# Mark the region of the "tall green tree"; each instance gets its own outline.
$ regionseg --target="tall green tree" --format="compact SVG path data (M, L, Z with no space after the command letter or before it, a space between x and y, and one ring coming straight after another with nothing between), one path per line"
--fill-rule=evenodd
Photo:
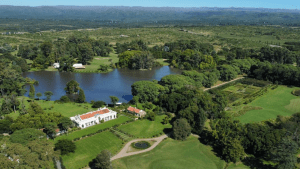
M112 166L110 158L111 158L111 154L108 150L105 150L101 151L101 153L97 155L97 157L93 160L94 166L97 169L112 169Z
M38 99L39 101L40 97L42 97L42 93L39 92L35 95L39 98Z
M281 142L271 149L271 157L272 161L277 162L278 164L276 168L279 169L293 169L297 166L294 165L297 163L297 157L296 155L299 147L298 146L293 140L287 138L283 138Z
M76 144L70 140L66 139L61 139L56 143L55 144L55 150L59 150L61 151L61 155L65 155L70 153L74 153L76 149Z
M119 100L119 98L115 96L110 96L111 101L113 104L114 106Z
M56 133L57 125L54 123L48 123L44 125L46 126L45 127L43 131L45 132L43 133L46 133L49 137L53 139L56 135Z
M33 85L34 84L30 84L29 97L32 99L34 99L35 95L35 89Z
M189 124L186 119L182 118L175 120L173 124L173 135L176 140L185 140L191 133L191 128Z
M154 82L150 81L138 81L134 83L133 83L131 87L132 94L133 96L137 96L139 99L138 101L142 103L147 102L155 102L158 98L159 94L164 91L164 87Z
M46 139L46 136L44 132L38 129L29 128L25 128L27 129L18 130L13 133L10 137L10 141L13 143L19 143L25 145L29 142L32 141L42 139Z
M80 89L79 84L77 81L73 80L72 80L67 83L65 88L64 89L67 95L68 94L74 94L78 93L79 89Z
M75 100L79 103L84 103L86 98L85 99L85 95L83 89L80 88L79 90L79 94L77 100Z
M51 100L51 96L53 95L53 92L49 91L45 91L47 92L44 92L45 97L46 95L46 100L49 101Z
M78 43L78 47L81 57L80 55L79 59L83 65L85 65L91 61L93 60L94 55L91 44L88 42L84 42L79 44Z
M69 117L63 117L60 121L59 125L58 125L60 129L61 130L65 130L66 131L70 128L73 123Z
M52 51L53 44L51 43L52 42L46 41L42 43L40 47L42 52L44 56L48 57Z

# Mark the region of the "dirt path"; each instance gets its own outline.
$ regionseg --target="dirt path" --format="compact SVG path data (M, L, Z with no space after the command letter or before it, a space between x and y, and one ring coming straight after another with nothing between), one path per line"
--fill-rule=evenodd
M241 78L237 78L230 81L219 84L210 88L207 88L202 91L205 91L218 87L226 84L237 80L245 78L246 77L239 77Z
M168 135L164 134L166 135L163 135L159 137L155 138L143 139L136 139L131 141L127 143L119 153L111 158L111 161L128 156L134 155L150 151L154 149L162 140L168 137ZM151 141L149 140L154 140L156 141L152 146L147 149L135 152L131 152L127 153L127 151L129 147L130 145L131 147L131 143L139 141Z

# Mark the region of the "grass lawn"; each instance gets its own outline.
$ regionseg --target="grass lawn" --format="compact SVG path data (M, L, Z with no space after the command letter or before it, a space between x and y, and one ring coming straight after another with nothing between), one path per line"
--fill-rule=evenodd
M257 122L269 119L274 119L279 115L285 116L289 116L300 111L300 97L295 96L291 94L292 90L296 89L284 86L279 86L276 90L271 90L266 94L261 97L258 98L248 105L253 106L261 107L263 109L259 110L252 110L247 112L243 115L237 118L241 120L242 124L243 123Z
M100 64L109 65L112 63L110 62L115 63L117 63L119 61L118 54L114 53L116 52L111 52L110 55L110 57L105 57L95 56L93 60L90 65L84 65L85 67L85 69L77 69L74 71L79 72L87 72L94 71L98 70L98 69L100 65ZM110 61L108 60L112 59L112 61ZM112 70L111 68L110 70Z
M156 59L156 61L160 63L164 66L168 66L169 64L167 61L167 59Z
M83 114L88 112L91 111L97 110L97 108L91 108L92 104L88 103L65 103L61 104L57 103L54 103L54 101L36 100L35 100L43 109L46 112L58 112L62 114L63 116L70 117L80 114ZM20 100L20 103L23 98L24 100L24 102L27 108L29 107L30 103L25 100L30 100L29 98L24 96L21 96L17 98ZM10 115L13 117L17 117L19 113L11 113ZM53 104L53 109L49 110L49 109Z
M117 124L120 124L127 121L131 120L131 119L125 116L120 116L116 119L105 122L102 124L95 125L81 130L75 131L67 135L60 136L55 139L55 143L56 142L61 139L68 139L73 140L75 138L82 137L84 135L91 134L89 133L94 133L99 130L109 128Z
M171 124L167 124L165 125L161 123L162 121L165 117L165 115L161 115L163 116L157 116L155 117L155 121L151 121L146 119L142 120L138 120L134 122L127 124L119 126L118 129L119 129L137 137L147 138L152 137L157 134L161 133L165 128L172 128Z
M157 169L155 168L172 169L194 168L201 169L222 169L226 166L226 162L217 157L213 152L211 147L201 144L196 137L191 136L185 141L179 141L168 138L162 142L155 148L152 151L140 154L119 159L113 161L113 168L120 169ZM243 169L248 167L242 164L236 165L230 165L229 168L236 168Z
M68 155L63 156L63 162L67 169L76 169L81 168L85 166L97 156L101 151L105 149L110 151L113 154L117 153L122 147L122 141L109 131L107 131L81 140L76 142L75 141L77 149L76 147L75 153L72 153Z

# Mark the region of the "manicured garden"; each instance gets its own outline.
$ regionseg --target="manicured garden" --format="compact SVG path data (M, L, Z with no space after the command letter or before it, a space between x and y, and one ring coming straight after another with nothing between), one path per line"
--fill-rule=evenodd
M162 124L162 122L165 117L165 115L160 115L162 116L157 116L155 117L155 121L151 121L146 119L142 120L138 120L134 122L120 126L117 128L136 137L141 138L149 138L154 136L155 137L160 135L163 134L163 130L167 128L172 128L171 124Z
M109 131L106 131L84 139L75 142L77 148L76 149L75 153L72 153L68 155L62 156L63 162L67 169L76 169L84 167L88 165L90 161L92 161L101 151L105 149L110 151L113 154L117 153L122 147L123 146L122 141Z
M119 159L113 161L113 167L119 169L137 169L144 168L142 169L153 168L173 168L171 169L193 168L214 169L225 168L226 162L217 157L212 150L211 146L206 146L200 143L196 137L191 136L185 141L177 141L169 138L161 143L155 148L149 152L137 155L126 157ZM229 168L235 168L244 169L249 168L240 163L236 165L233 164L229 165Z
M260 107L263 109L257 110L252 110L247 112L243 115L237 118L241 120L242 124L243 123L257 122L270 119L274 119L279 115L285 116L289 116L300 111L300 98L291 94L292 91L297 88L293 87L279 86L279 87L275 89L270 91L264 95L256 99L252 102L248 104L248 105L256 107Z
M95 133L99 130L101 130L109 128L114 126L115 125L121 124L125 122L130 121L131 119L125 116L120 116L116 119L105 122L102 124L95 125L81 130L75 131L67 135L60 136L55 139L55 143L56 142L61 139L68 139L72 140L76 138L80 138L80 137Z

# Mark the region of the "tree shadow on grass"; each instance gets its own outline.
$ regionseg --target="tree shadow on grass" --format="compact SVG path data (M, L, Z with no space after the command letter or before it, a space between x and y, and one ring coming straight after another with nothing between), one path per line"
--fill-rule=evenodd
M250 167L252 169L275 169L275 167L271 165L266 164L262 164L264 163L259 159L254 157L246 157L246 158L242 160L243 164Z

